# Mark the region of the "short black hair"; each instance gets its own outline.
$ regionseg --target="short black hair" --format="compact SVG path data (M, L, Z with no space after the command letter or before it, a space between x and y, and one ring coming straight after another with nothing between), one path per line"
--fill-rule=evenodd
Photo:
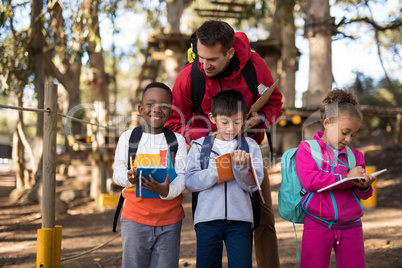
M142 99L142 101L144 96L145 96L146 91L150 88L160 88L165 90L170 93L169 94L171 98L171 104L172 102L173 97L171 89L165 84L160 82L153 82L149 84L145 87L145 88L143 92Z
M234 89L227 89L229 90L224 90L215 95L212 99L211 108L211 112L214 118L218 115L231 116L241 111L245 120L247 112L247 105L242 93Z
M229 50L234 47L235 43L235 33L233 28L227 23L223 21L215 20L208 20L199 27L196 32L197 39L202 45L207 46L214 46L218 43L222 45L221 51L225 56Z

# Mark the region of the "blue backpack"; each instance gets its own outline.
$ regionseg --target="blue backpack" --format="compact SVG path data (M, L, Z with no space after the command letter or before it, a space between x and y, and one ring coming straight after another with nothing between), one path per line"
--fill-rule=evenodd
M297 245L297 239L295 223L304 223L305 213L301 207L300 201L307 193L303 188L296 172L296 162L295 164L297 148L293 148L286 151L281 158L281 167L282 179L280 189L278 195L278 206L280 217L293 223L294 230L296 237L296 247ZM320 146L316 140L307 140L308 144L309 144L312 156L316 163L319 169L321 169L321 165L322 159ZM350 148L346 146L349 164L352 168L356 166L356 160L354 155ZM297 261L299 261L299 250L297 246Z

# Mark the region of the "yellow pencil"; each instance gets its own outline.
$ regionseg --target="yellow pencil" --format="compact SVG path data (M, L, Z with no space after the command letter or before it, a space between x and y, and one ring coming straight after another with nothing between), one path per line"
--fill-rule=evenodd
M133 165L132 158L130 155L130 168L133 172ZM132 174L132 178L134 178L134 174Z

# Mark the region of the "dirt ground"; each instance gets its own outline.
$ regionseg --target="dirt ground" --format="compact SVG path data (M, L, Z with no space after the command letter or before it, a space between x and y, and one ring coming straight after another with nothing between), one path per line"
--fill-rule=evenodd
M366 152L365 156L367 165L377 165L379 169L387 168L388 172L377 179L377 206L370 209L366 207L363 222L367 267L402 267L402 153L394 151L392 147L386 148L371 147L377 149ZM62 258L61 267L121 267L121 239L118 233L112 233L112 224L114 212L114 207L101 207L81 195L68 203L68 213L57 217L56 224L62 226ZM41 228L41 221L40 206L36 204L11 203L7 196L14 187L14 174L1 172L0 180L0 267L34 267L36 263L36 248L37 230ZM273 168L269 170L276 221L281 267L298 267L296 260L296 241L292 224L280 218L277 209L277 195L280 185L281 175L277 169ZM191 214L191 195L187 190L184 194L184 206L186 217L183 223L181 244L180 267L195 267L196 243ZM68 181L75 181L89 179L86 170L82 172L64 179ZM299 247L301 249L302 225L297 225L297 234ZM89 253L84 252L109 241L106 245ZM330 267L336 267L335 259L333 254ZM84 254L76 258L77 254Z

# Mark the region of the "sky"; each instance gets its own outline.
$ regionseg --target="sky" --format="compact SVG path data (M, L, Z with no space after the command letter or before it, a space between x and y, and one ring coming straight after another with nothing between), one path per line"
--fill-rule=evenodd
M335 82L332 86L344 87L353 83L355 76L354 72L359 71L378 80L383 77L384 73L381 67L376 48L372 31L366 26L357 25L348 28L349 32L355 34L359 37L355 42L348 39L337 40L332 42L332 65ZM117 24L120 29L120 34L116 36L116 41L117 47L124 51L128 47L133 45L138 38L144 41L147 41L147 34L144 30L145 16L125 11L117 16ZM308 86L309 58L308 59L309 49L308 39L304 38L301 29L296 33L296 45L301 53L299 64L299 70L296 74L296 108L302 105L301 100L302 92L306 91ZM397 0L390 0L386 6L378 5L372 5L374 19L379 22L386 21L388 17L388 11L401 9L401 3ZM107 20L102 20L101 31L103 47L107 49L111 44L110 38L112 29ZM346 14L341 8L332 6L330 15L336 17L336 24ZM399 66L386 63L386 68L392 69L391 76L394 78L401 78L402 74ZM123 61L121 67L128 70L128 63ZM302 26L303 19L296 20L296 25ZM330 0L331 4L335 0ZM348 13L349 16L354 13Z

